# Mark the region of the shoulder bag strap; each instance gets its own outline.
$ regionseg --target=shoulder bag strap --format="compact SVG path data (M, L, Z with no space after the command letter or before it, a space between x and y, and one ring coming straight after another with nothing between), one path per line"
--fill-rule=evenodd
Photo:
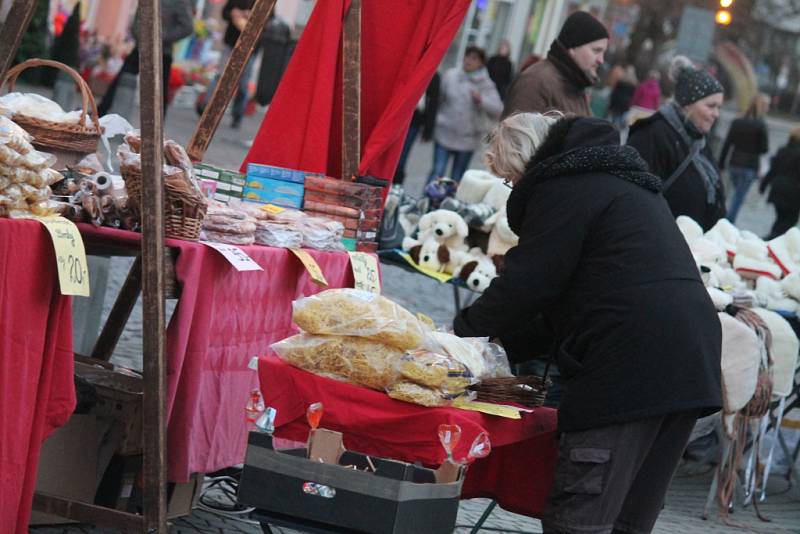
M692 143L689 152L687 156L664 183L662 189L662 194L666 193L667 191L683 173L692 161L697 156L704 145L702 138Z

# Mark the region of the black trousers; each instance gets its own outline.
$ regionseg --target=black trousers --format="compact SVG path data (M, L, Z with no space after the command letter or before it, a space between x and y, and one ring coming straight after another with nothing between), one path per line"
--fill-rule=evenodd
M776 219L774 223L768 239L772 239L783 234L797 224L800 213L800 205L787 204L781 203L774 203L776 214Z
M137 45L126 58L122 67L109 86L102 100L98 106L98 111L99 117L107 114L111 107L112 107L119 81L124 72L139 75L139 51ZM167 90L170 76L172 61L172 55L168 53L162 54L163 80L163 107L164 117L166 114L168 99Z
M699 409L577 432L562 433L560 440L554 487L544 514L543 525L545 534L606 534L610 533L643 534L650 533L663 506L665 495L699 414Z

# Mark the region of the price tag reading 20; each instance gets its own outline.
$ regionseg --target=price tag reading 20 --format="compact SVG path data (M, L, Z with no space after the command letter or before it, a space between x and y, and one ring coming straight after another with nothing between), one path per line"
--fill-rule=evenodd
M375 257L363 252L356 252L350 251L348 253L350 257L351 266L354 277L354 288L378 294L381 293L380 279L377 261Z
M57 262L57 268L61 293L65 295L90 296L88 269L84 245L78 229L72 222L62 217L37 217L36 219L44 225L51 237Z

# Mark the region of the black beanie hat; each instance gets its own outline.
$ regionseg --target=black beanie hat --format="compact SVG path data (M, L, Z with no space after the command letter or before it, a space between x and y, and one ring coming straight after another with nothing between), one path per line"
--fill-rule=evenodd
M590 14L584 11L576 11L567 18L557 38L558 41L567 49L578 47L591 42L610 37L604 25Z

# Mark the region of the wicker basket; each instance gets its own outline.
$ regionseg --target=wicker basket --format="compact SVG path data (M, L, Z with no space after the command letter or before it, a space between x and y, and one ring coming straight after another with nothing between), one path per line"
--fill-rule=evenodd
M165 235L169 237L193 241L199 238L206 211L205 199L199 194L189 196L182 190L165 181L164 209ZM142 178L140 169L122 166L121 173L126 185L127 192L135 211L140 215Z
M82 102L82 108L79 121L75 124L60 123L28 116L17 113L12 119L34 137L33 143L36 148L48 151L61 150L86 154L95 153L102 130L98 120L98 114L94 98L88 86L75 70L59 62L40 59L30 59L10 69L0 87L8 83L9 91L13 91L18 75L26 69L43 66L56 68L70 75L76 83L81 94ZM89 113L92 124L87 126L85 120Z
M543 405L547 392L547 388L551 385L551 381L538 376L520 376L504 378L492 378L483 380L479 383L468 388L477 393L477 400L486 402L499 403L506 403L511 402L530 407L538 407Z

